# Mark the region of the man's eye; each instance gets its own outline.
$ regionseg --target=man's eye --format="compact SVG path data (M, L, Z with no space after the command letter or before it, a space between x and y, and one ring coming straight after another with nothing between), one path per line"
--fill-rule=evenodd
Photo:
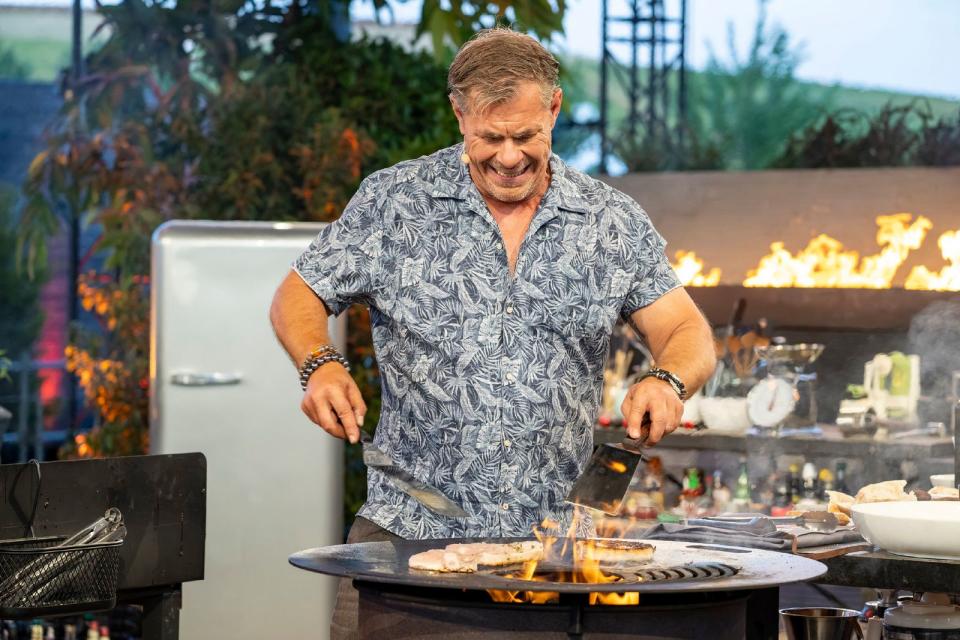
M516 142L521 144L526 143L533 139L533 135L526 135L515 138Z

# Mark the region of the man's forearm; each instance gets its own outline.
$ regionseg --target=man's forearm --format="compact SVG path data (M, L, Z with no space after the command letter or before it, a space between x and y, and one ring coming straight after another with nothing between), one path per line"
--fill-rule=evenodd
M694 394L712 374L716 365L716 361L712 334L708 324L703 320L683 323L675 329L659 353L653 353L656 365L673 373L684 383L688 397Z
M328 314L324 303L300 277L296 272L291 271L276 290L270 309L270 320L278 339L293 361L298 367L317 344L324 344L330 341L327 328L328 322Z

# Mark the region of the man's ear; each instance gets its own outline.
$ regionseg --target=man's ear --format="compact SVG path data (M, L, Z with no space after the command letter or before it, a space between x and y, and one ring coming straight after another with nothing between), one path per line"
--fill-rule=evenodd
M558 117L561 109L562 103L563 93L561 88L556 88L553 94L551 101L550 108L552 119L551 127L555 126Z
M449 98L454 114L458 121L459 129L461 135L466 135L464 123L464 114L457 102L457 101L451 94Z

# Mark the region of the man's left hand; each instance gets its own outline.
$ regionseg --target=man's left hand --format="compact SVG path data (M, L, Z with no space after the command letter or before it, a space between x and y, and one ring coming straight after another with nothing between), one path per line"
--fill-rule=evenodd
M645 439L645 444L654 445L664 436L672 432L679 426L683 410L683 403L668 382L652 377L647 377L630 388L622 405L621 410L624 417L627 433L632 438L644 440L641 427L645 413L649 415L651 422L648 435Z

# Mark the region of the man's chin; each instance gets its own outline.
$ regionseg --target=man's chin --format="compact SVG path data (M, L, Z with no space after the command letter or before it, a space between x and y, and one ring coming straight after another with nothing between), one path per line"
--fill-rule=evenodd
M534 190L534 185L530 183L511 187L505 187L492 183L488 183L489 192L492 197L501 202L515 203L528 199L532 194Z

